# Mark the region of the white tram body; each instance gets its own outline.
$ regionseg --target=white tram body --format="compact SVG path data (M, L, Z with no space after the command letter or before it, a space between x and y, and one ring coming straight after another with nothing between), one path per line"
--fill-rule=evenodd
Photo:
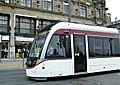
M31 50L29 54L29 58L26 63L27 64L26 73L27 76L33 78L45 78L50 77L65 76L90 73L98 72L115 70L119 70L120 68L120 54L119 37L118 30L114 28L109 28L97 26L91 26L79 24L64 22L60 22L56 24L49 27L50 26L47 27L43 30L36 36L38 37L34 39L33 44L31 47ZM56 54L48 56L47 52L49 48L50 43L57 48L53 51L57 53ZM35 47L36 44L34 43L37 43L37 45L41 45L41 48L37 47L38 50L36 51L34 47ZM45 38L39 41L39 36L42 36L45 35ZM55 37L53 36L54 34L55 36ZM37 41L38 39L38 42L35 41Z

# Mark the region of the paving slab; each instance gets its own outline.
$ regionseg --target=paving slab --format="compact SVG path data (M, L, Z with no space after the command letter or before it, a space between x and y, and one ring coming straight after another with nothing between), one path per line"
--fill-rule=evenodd
M21 60L1 60L0 65L0 69L6 69L19 68L23 68L23 61ZM25 60L24 62L24 69L25 67Z

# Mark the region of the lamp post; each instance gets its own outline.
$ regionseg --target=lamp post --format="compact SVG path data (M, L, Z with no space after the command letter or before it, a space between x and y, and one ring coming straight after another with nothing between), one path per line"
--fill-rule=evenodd
M68 0L68 22L71 22L71 0Z
M13 23L14 21L14 13L12 13L10 14L11 20L11 24L10 37L10 59L14 59L15 57L15 33L14 35L15 32L14 27L15 29L15 24Z
M97 25L96 14L96 8L98 4L98 1L96 0L92 0L93 6L93 19L94 25Z

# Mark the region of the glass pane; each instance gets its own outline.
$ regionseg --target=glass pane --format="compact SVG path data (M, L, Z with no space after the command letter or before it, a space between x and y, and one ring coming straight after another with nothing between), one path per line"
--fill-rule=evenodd
M2 30L3 32L7 32L7 29L4 29L8 27L4 26Z
M46 55L47 58L50 58L54 59L59 58L68 58L72 57L71 54L70 42L69 39L70 41L70 36L68 35L53 35L53 36L49 44ZM68 43L69 41L69 45Z
M18 33L19 33L19 28L18 30L17 26L15 32Z
M52 2L51 1L47 1L45 0L44 3L44 9L48 10L52 10Z
M68 5L64 5L64 13L67 13L68 15Z
M100 18L100 10L98 9L96 9L96 17L99 18Z
M110 49L110 45L109 38L105 38L107 39L103 39L103 50L104 48L103 55L106 56L110 56L111 54Z
M31 29L34 29L35 25L33 24L31 24Z
M89 45L89 53L90 57L101 56L102 56L103 51L102 46L102 39L97 37L89 37L89 43L88 41Z
M32 20L31 18L31 23L35 24L33 23L35 23L33 18Z
M23 17L18 17L20 18L16 18L16 28L17 28L16 32L18 32L19 29L20 31L20 33L26 33L33 34L34 32L35 24L35 20L33 18ZM20 21L20 22L19 23L19 21ZM32 29L32 30L31 31L31 29Z
M89 53L90 57L106 57L115 56L116 57L120 55L120 50L119 39L117 38L109 38L105 37L107 38L99 37L89 37L89 42L88 40L89 46Z
M120 46L119 39L117 38L115 39L111 39L111 41L110 41L112 45L111 47L112 51L112 55L115 56L120 56Z
M0 32L2 32L3 27L1 25L0 28Z
M51 21L43 21L43 27L44 27L51 24Z
M81 7L80 10L80 16L85 17L86 17L86 7Z
M21 28L20 32L23 33L30 33L30 30L26 28Z
M48 10L52 10L52 3L50 2L48 2Z
M20 28L20 33L30 33L30 19L28 18L21 18L20 21L21 21L20 26L21 30Z
M43 31L45 32L40 32L35 38L33 42L33 44L30 51L29 56L30 57L39 57L41 53L43 50L43 46L46 40L46 39L48 32L49 31Z
M34 29L32 29L31 32L31 34L34 34Z
M0 19L0 31L3 32L7 32L8 22L8 17L6 16L2 16L1 14Z
M52 37L52 38L50 43L48 47L47 53L47 57L51 56L51 57L56 55L56 57L59 56L65 57L65 49L62 43L60 48L59 43L60 39L59 36L55 35Z
M85 56L85 37L84 36L76 35L74 37L74 42L75 42L74 46L75 54L77 54L81 57Z
M10 0L5 0L5 3L10 3Z
M21 0L21 4L22 6L31 7L32 2L31 4L31 2L33 1L29 0Z
M48 2L44 1L44 9L47 9L47 3Z

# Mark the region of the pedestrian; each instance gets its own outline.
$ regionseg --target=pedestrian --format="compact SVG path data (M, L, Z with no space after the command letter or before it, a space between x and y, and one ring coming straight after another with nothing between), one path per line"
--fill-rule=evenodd
M7 48L5 48L4 51L4 58L7 58Z

